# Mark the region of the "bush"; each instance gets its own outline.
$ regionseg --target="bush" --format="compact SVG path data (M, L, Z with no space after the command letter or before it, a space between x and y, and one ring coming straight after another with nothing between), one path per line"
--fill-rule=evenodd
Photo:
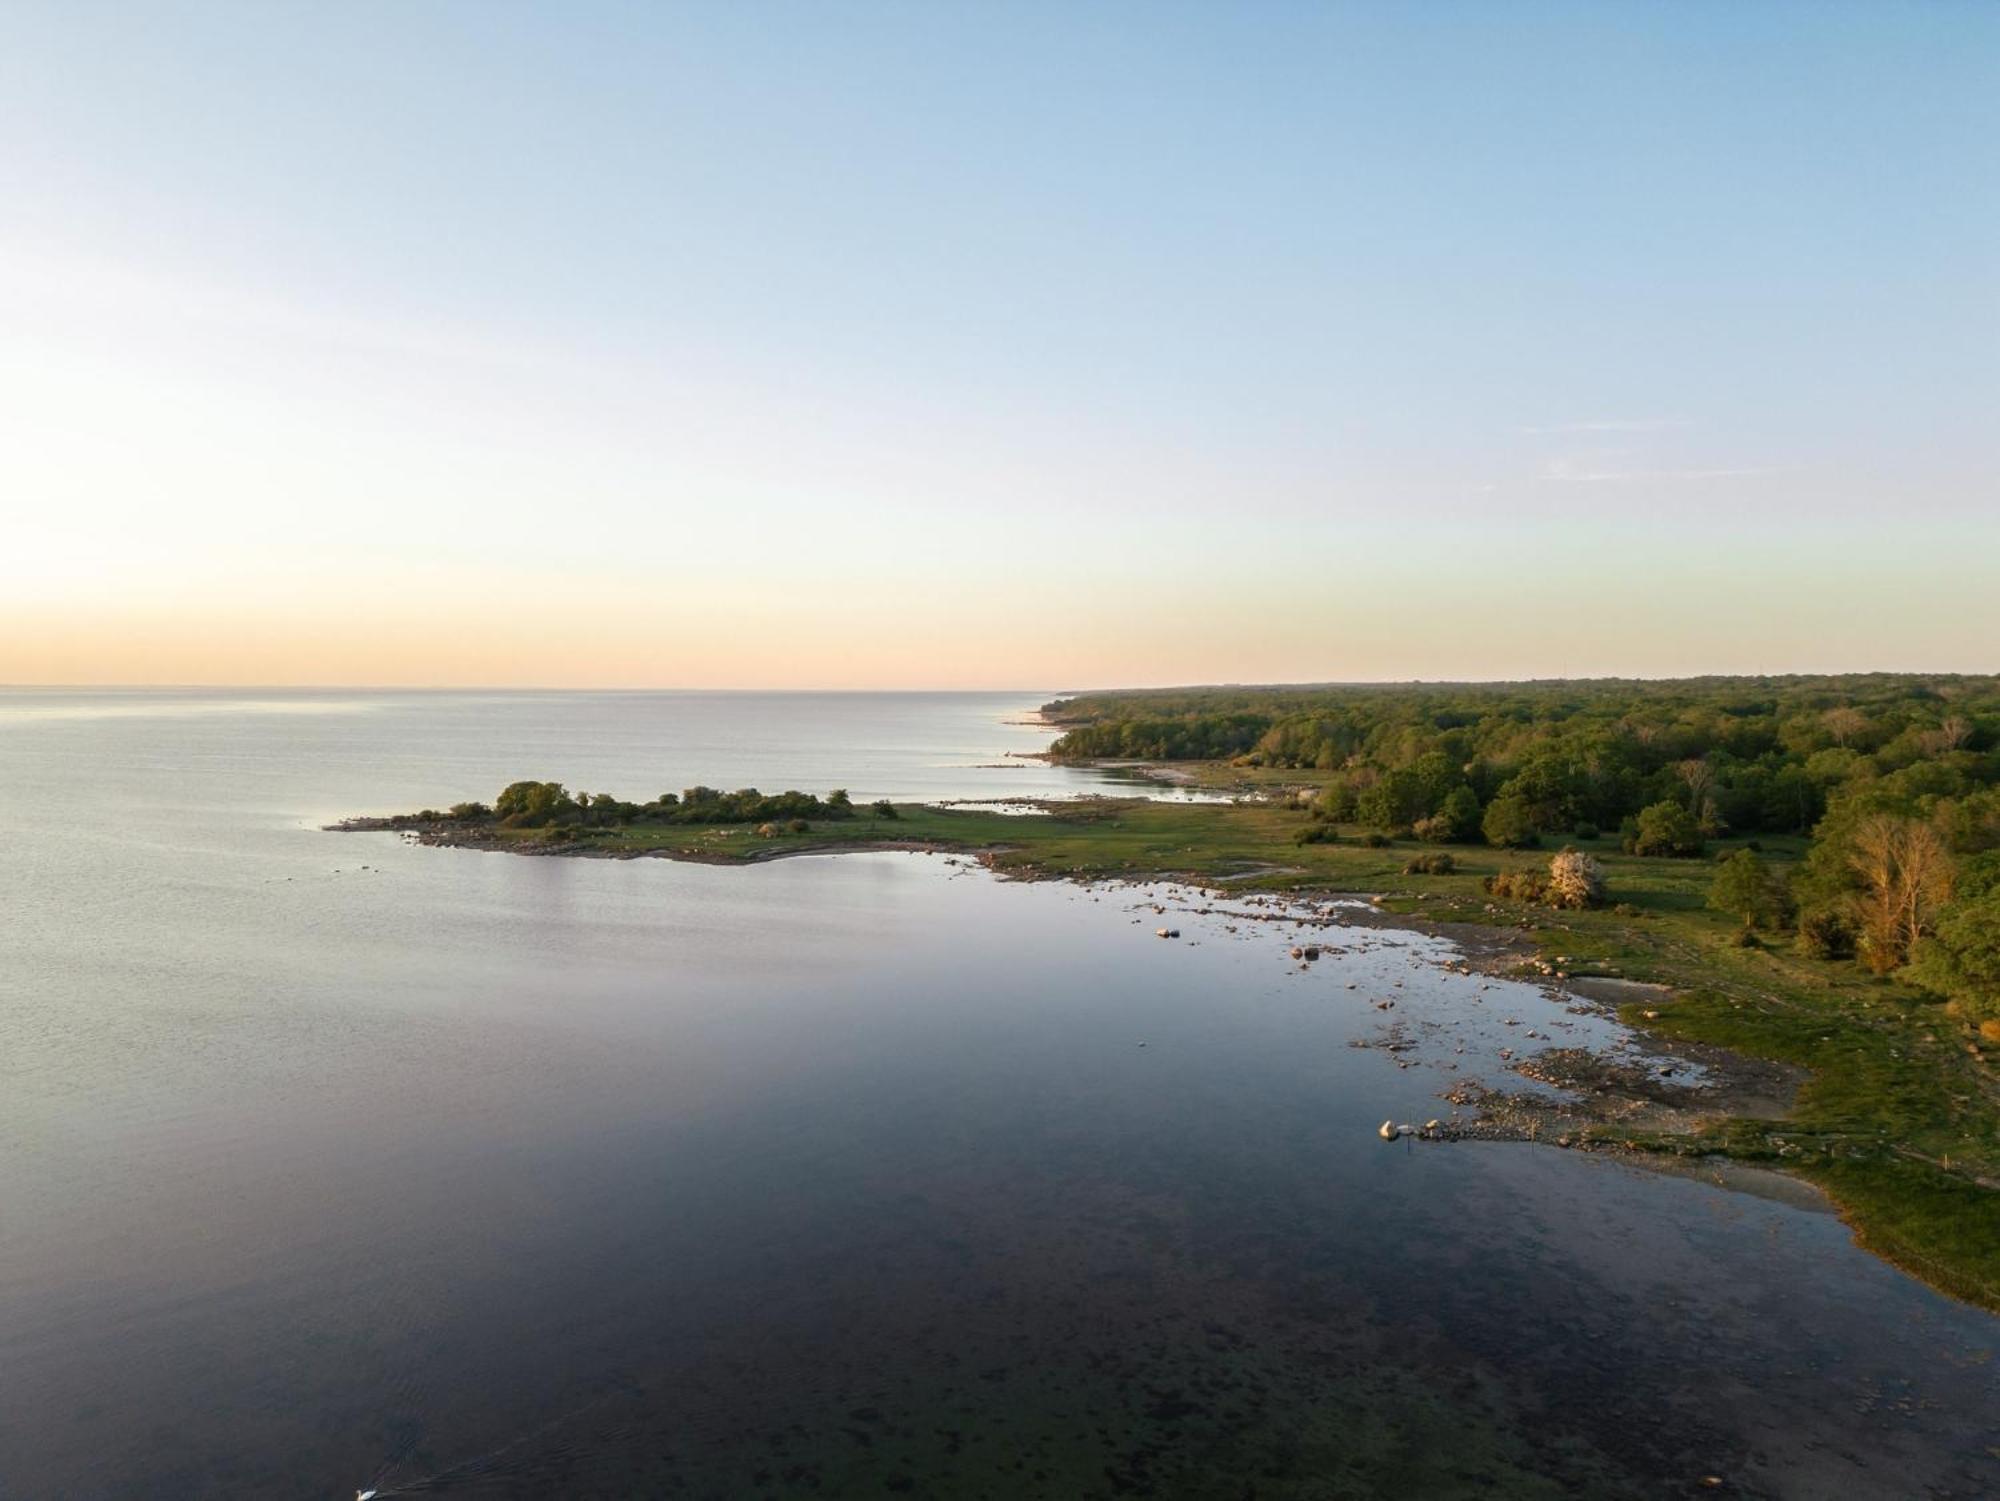
M1504 871L1484 878L1482 885L1486 892L1495 896L1527 902L1541 902L1547 895L1549 878L1541 872L1532 870Z
M1451 853L1439 851L1425 853L1414 856L1406 862L1403 868L1403 874L1450 874L1456 871L1456 860Z
M1547 884L1547 899L1552 906L1575 909L1591 908L1602 904L1605 892L1604 878L1597 861L1590 855L1570 847L1561 851L1552 859Z
M1338 831L1331 823L1315 822L1295 830L1292 837L1295 845L1334 843L1338 842Z
M800 834L807 832L811 826L806 819L795 817L788 822L787 827L791 833Z
M1847 914L1831 908L1822 908L1804 913L1799 919L1796 946L1799 952L1807 957L1829 960L1853 958L1856 947L1856 934L1854 926Z
M1742 849L1728 856L1721 863L1707 899L1709 909L1738 917L1747 931L1770 923L1781 924L1789 917L1790 895L1785 883L1752 849Z
M1389 836L1379 831L1371 831L1362 837L1364 845L1369 848L1389 848L1393 842Z
M1342 822L1352 821L1358 814L1358 800L1355 788L1341 781L1324 788L1317 799L1317 811L1333 821Z
M871 806L871 811L876 818L893 820L899 818L899 814L893 802L885 799L874 802Z
M1447 795L1434 814L1415 822L1413 832L1416 837L1430 843L1456 843L1473 841L1479 833L1481 812L1477 796L1470 787L1460 785Z
M1677 802L1666 800L1651 805L1639 812L1626 848L1628 853L1644 856L1690 857L1702 853L1704 842L1699 825L1693 814Z
M1586 820L1578 822L1574 827L1572 831L1574 837L1581 840L1594 840L1600 837L1600 831L1597 825Z
M496 800L494 810L507 825L514 827L547 826L577 811L577 805L561 784L552 782L518 781L505 788Z
M1919 984L1956 1002L1964 1014L1979 1020L2000 1017L2000 891L1988 891L1978 897L1945 907L1933 935L1921 938L1913 948L1910 976Z
M1503 848L1526 848L1538 843L1538 837L1527 802L1518 796L1506 795L1495 799L1487 808L1482 820L1482 830L1488 843Z

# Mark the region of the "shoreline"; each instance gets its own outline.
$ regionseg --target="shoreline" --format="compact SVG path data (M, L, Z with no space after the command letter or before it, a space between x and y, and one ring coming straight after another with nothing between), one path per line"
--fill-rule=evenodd
M966 855L983 858L1007 851L1008 845L972 847L934 840L873 837L844 842L758 848L741 852L705 851L684 846L655 845L612 849L585 839L567 842L521 840L476 834L435 823L417 823L401 817L359 817L321 826L321 833L394 833L422 847L458 849L540 858L570 858L612 860L658 859L715 866L752 865L793 858L875 852Z
M1778 1079L1767 1065L1722 1048L1659 1038L1656 1053L1680 1058L1716 1082L1708 1088L1666 1090L1599 1053L1567 1058L1561 1078L1530 1071L1549 1050L1506 1063L1525 1080L1563 1089L1570 1099L1476 1083L1464 1101L1439 1093L1450 1104L1477 1104L1481 1115L1435 1134L1437 1140L1512 1141L1586 1151L1633 1150L1629 1144L1589 1135L1591 1129L1642 1115L1649 1132L1694 1140L1701 1131L1736 1115L1781 1120L1803 1078ZM1164 885L1199 895L1206 903L1187 910L1204 917L1220 910L1214 903L1259 896L1165 874L1084 876L999 867L994 858L1022 848L1017 845L970 846L942 841L871 837L805 846L776 846L726 853L663 845L610 849L586 840L558 842L505 839L397 817L345 819L323 830L344 833L394 832L419 845L536 857L624 860L656 858L712 866L745 866L797 858L863 853L949 854L976 860L1003 880L1067 880L1080 885ZM1532 982L1534 947L1514 928L1434 921L1422 914L1391 912L1369 893L1296 890L1285 894L1287 904L1259 914L1236 912L1237 920L1324 932L1329 926L1412 934L1450 943L1460 956L1456 968L1505 980ZM1671 988L1605 976L1579 975L1560 979L1550 989L1640 1032L1620 1017L1618 1001L1591 991L1599 986L1633 986L1657 1000L1671 997ZM1259 867L1218 881L1254 880L1295 873L1284 867ZM1342 909L1332 918L1302 916L1296 906L1329 903Z
M1415 866L1409 841L1369 841L1343 831L1336 842L1295 844L1300 815L1273 797L1190 804L1134 797L1042 802L1045 818L905 803L883 817L816 820L807 828L676 825L594 828L572 838L408 816L350 818L324 827L333 832L392 832L425 846L568 858L658 858L710 865L749 865L814 854L877 852L965 855L1004 879L1179 885L1209 905L1275 903L1258 918L1298 928L1304 904L1342 902L1340 926L1410 932L1453 944L1461 971L1544 984L1628 1029L1660 1061L1647 1070L1589 1049L1541 1048L1502 1060L1522 1084L1462 1082L1440 1098L1478 1114L1436 1134L1442 1140L1523 1141L1683 1169L1776 1171L1823 1194L1861 1246L1943 1292L2000 1313L2000 1196L1979 1158L1951 1144L1922 1150L1974 1100L2000 1115L2000 1092L1976 1042L1946 1046L1943 1020L1916 998L1890 1000L1854 976L1819 978L1811 965L1758 945L1736 946L1717 920L1649 892L1663 880L1680 881L1703 867L1600 854L1614 892L1604 908L1567 912L1481 894L1481 877L1540 856L1459 845L1442 874Z

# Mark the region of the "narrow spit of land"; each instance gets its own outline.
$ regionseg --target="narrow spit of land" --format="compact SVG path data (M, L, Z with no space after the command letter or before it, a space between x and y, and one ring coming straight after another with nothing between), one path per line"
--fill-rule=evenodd
M1265 897L1259 918L1298 926L1301 902L1365 893L1370 903L1321 912L1325 923L1377 922L1450 935L1473 966L1498 975L1543 980L1609 1009L1660 1047L1701 1065L1697 1087L1573 1049L1522 1047L1512 1065L1524 1079L1559 1085L1570 1099L1473 1087L1451 1102L1471 1114L1456 1134L1528 1138L1576 1149L1715 1159L1779 1168L1817 1185L1841 1209L1861 1244L1941 1289L2000 1312L2000 1051L1915 988L1768 944L1743 945L1738 925L1704 905L1712 865L1623 854L1612 839L1578 841L1604 867L1606 905L1564 912L1488 893L1483 878L1531 864L1535 855L1477 847L1455 850L1450 872L1415 869L1416 843L1368 844L1357 827L1328 842L1296 843L1301 815L1217 765L1204 780L1245 794L1233 802L1181 803L1119 798L964 809L911 804L822 805L813 816L730 822L636 820L601 826L514 827L488 811L345 820L338 831L393 831L417 843L546 857L664 858L728 864L865 849L975 853L997 873L1011 878L1180 882L1230 898ZM1765 859L1796 860L1804 842L1763 839Z

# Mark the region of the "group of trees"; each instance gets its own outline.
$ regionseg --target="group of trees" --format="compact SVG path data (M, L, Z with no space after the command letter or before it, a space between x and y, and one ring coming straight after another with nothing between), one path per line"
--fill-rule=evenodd
M691 787L678 794L666 793L647 803L625 802L607 793L569 792L560 782L518 781L503 789L490 810L479 804L459 805L450 815L463 821L485 816L508 828L553 828L577 831L645 824L787 823L802 819L842 819L854 816L855 810L846 790L837 789L822 797L796 790L767 795L753 788L727 792L703 786Z
M1950 999L2000 1036L2000 786L1973 784L1968 777L1895 775L1839 793L1816 830L1804 860L1787 877L1749 849L1739 850L1720 865L1708 905L1740 918L1746 932L1762 927L1796 927L1799 948L1820 958L1855 958L1879 975L1906 968L1909 979Z
M1043 715L1064 729L1050 750L1054 759L1215 759L1316 772L1341 819L1396 829L1441 816L1461 838L1475 804L1486 840L1510 845L1584 828L1614 829L1665 803L1687 811L1705 833L1805 833L1824 815L1832 792L1848 781L1960 755L1991 755L2000 721L2000 678L1878 676L1722 678L1659 682L1611 680L1514 684L1226 688L1086 695L1045 705Z
M1615 830L1623 850L1644 856L1693 857L1718 838L1769 833L1811 835L1808 853L1787 879L1753 850L1739 850L1719 869L1711 904L1754 926L1795 927L1802 948L1827 957L1855 957L1879 974L1899 970L1978 1014L2000 1020L2000 677L1877 675L1826 677L1197 689L1081 696L1046 706L1044 714L1065 729L1051 750L1057 760L1107 757L1210 758L1311 772L1317 817L1441 843L1482 842L1510 849Z

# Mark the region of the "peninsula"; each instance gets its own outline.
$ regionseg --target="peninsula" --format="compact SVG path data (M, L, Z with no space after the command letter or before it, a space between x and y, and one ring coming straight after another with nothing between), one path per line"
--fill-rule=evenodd
M1089 695L1050 703L1054 760L1130 763L1223 796L1204 802L1102 797L969 808L696 787L637 803L546 782L515 782L493 801L335 826L400 832L421 843L543 855L743 862L864 848L973 852L1003 876L1179 882L1220 892L1306 899L1367 892L1381 920L1450 932L1494 972L1654 987L1616 1004L1624 1021L1667 1043L1747 1060L1705 1098L1622 1076L1599 1060L1524 1058L1521 1073L1572 1086L1585 1102L1548 1131L1529 1109L1524 1133L1582 1148L1718 1157L1779 1167L1823 1188L1869 1248L1957 1295L2000 1310L2000 781L2000 679L1874 675L1832 678L1202 689ZM1731 1080L1797 1080L1777 1109L1749 1107ZM1641 1098L1686 1106L1679 1114L1622 1108ZM1510 1101L1494 1095L1488 1114L1506 1120Z

